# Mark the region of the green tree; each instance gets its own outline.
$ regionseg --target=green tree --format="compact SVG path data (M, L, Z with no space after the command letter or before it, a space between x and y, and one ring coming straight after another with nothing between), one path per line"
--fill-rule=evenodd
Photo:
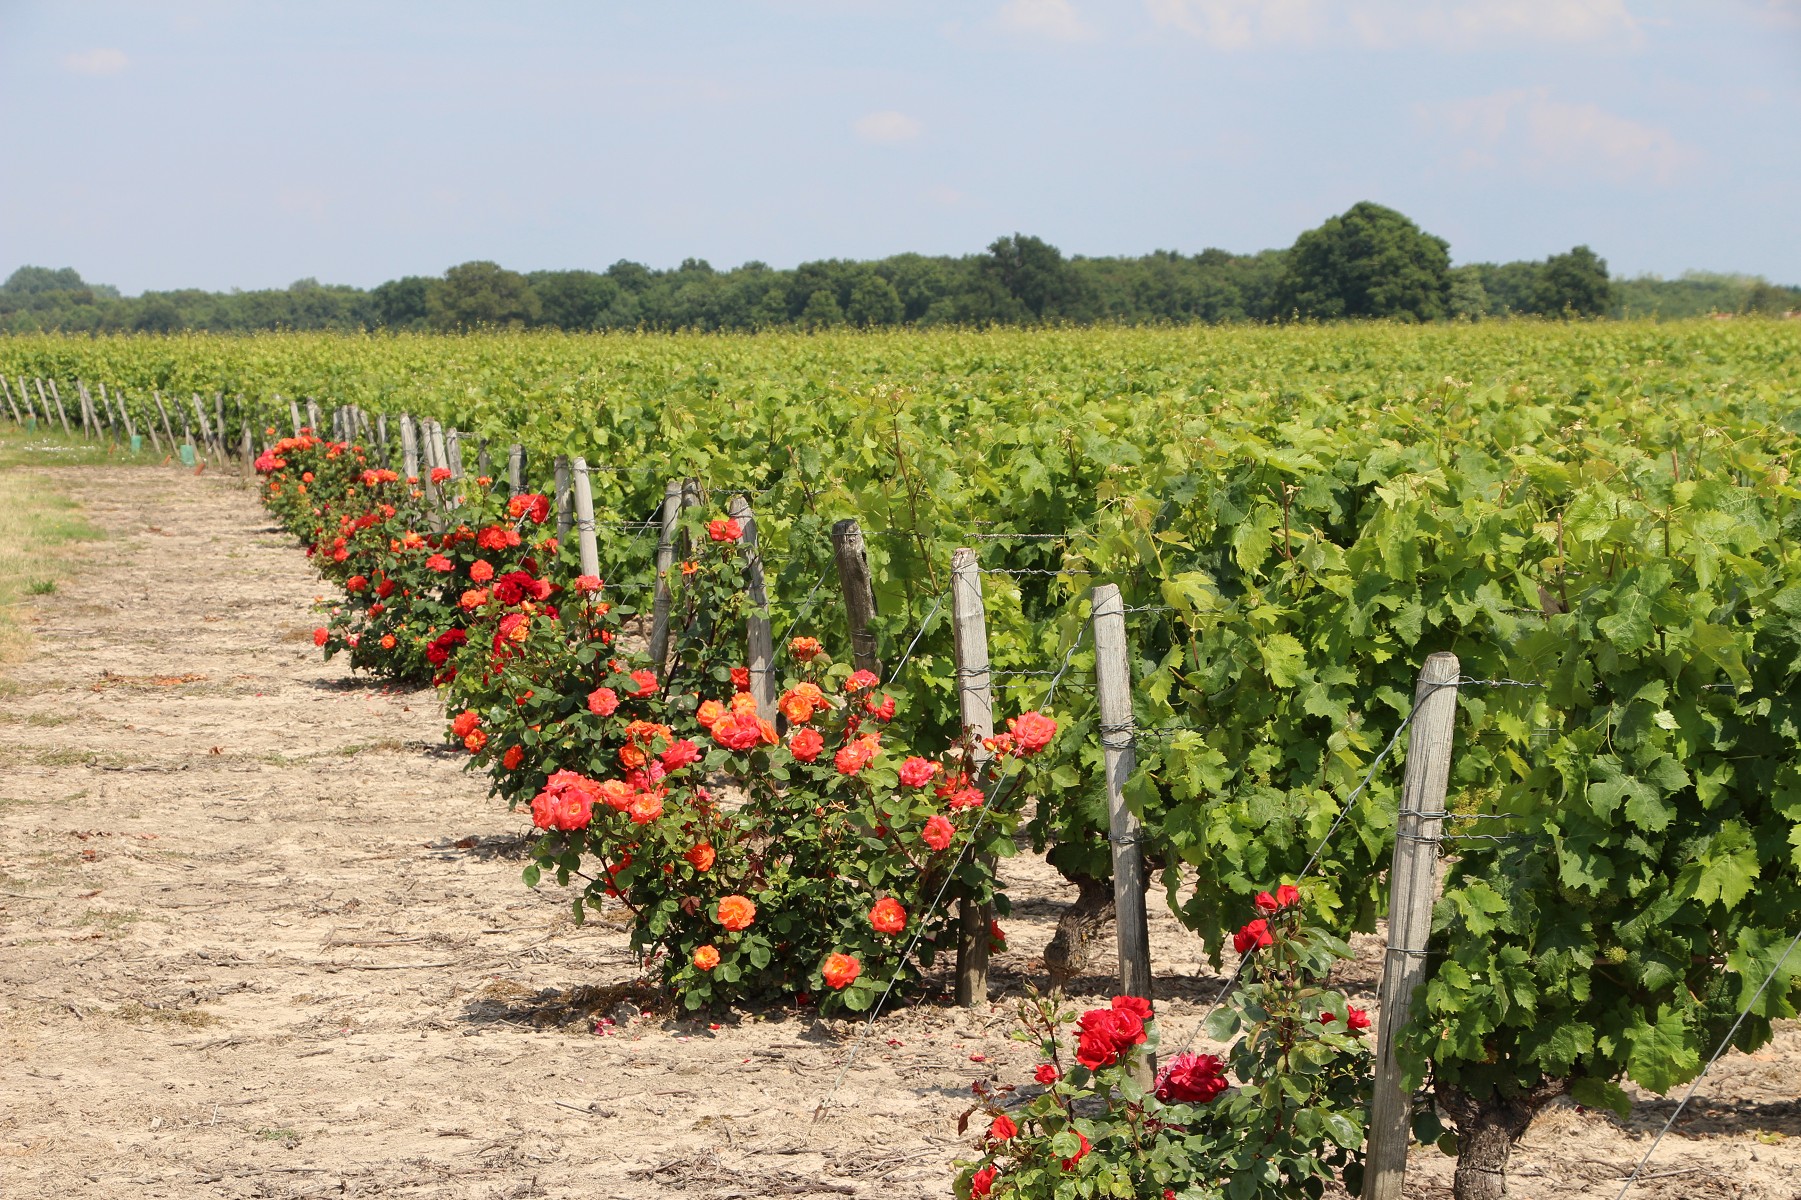
M980 276L994 285L1034 319L1079 318L1084 308L1084 291L1081 278L1056 247L1036 237L1017 233L990 243L987 256L980 261Z
M1476 320L1488 315L1490 302L1483 280L1483 271L1479 264L1468 264L1451 269L1450 309L1453 316Z
M1539 272L1537 311L1548 314L1571 314L1581 316L1599 316L1608 311L1613 299L1606 263L1585 245L1578 245L1567 253L1549 257Z
M1280 312L1320 318L1366 317L1424 321L1442 319L1450 314L1450 276L1448 242L1424 232L1400 212L1366 201L1300 235L1290 251L1279 294Z
M810 329L825 328L841 324L845 321L843 311L832 292L824 288L818 288L811 293L799 317L800 324Z
M544 324L572 331L600 329L606 324L607 315L620 295L620 285L605 275L583 270L533 272L526 279L541 305L540 321Z
M536 320L541 310L541 304L524 275L505 269L490 261L473 261L450 268L443 279L432 283L427 293L427 308L431 324L442 330L466 329L484 326L521 326Z
M845 311L848 319L854 325L866 327L900 324L904 314L904 307L898 293L890 282L871 271L854 285Z
M408 276L395 280L388 281L373 289L370 295L372 319L375 324L392 329L416 329L424 326L428 318L428 294L433 281L425 277Z

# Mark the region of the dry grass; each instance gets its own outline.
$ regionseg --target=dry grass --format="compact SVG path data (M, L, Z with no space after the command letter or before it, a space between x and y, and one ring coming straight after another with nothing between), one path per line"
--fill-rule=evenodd
M54 472L43 467L129 461L132 457L80 439L10 430L0 434L0 664L17 661L28 651L31 637L19 618L22 605L54 603L59 584L70 578L80 545L103 535L82 517L75 503L65 494Z

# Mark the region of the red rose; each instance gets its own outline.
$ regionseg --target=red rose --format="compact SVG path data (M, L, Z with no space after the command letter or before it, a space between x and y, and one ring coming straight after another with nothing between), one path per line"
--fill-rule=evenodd
M843 689L846 693L853 693L875 687L879 682L879 678L874 674L866 670L857 670L846 680Z
M936 773L941 769L940 765L920 757L914 756L906 759L899 768L899 778L901 783L910 787L922 787L929 783Z
M487 560L479 559L472 563L469 570L470 578L477 583L483 583L493 578L495 573L494 568Z
M1008 731L1022 755L1033 755L1043 749L1054 738L1058 727L1055 720L1036 711L1030 711L1009 720Z
M362 591L368 585L368 581L363 575L357 574L350 577L346 581L344 586L348 592L354 593Z
M1159 1099L1167 1103L1203 1104L1209 1102L1228 1087L1223 1075L1223 1062L1216 1056L1208 1054L1180 1053L1170 1060L1156 1078L1155 1093Z
M631 693L634 697L641 698L648 697L655 694L658 690L658 681L654 672L647 669L639 669L631 672L630 677L637 688Z
M1273 895L1269 892L1259 892L1253 900L1253 906L1258 913L1266 916L1273 915L1298 902L1300 898L1299 890L1291 885L1284 884L1277 888Z
M1066 1171L1074 1170L1079 1163L1089 1152L1091 1148L1087 1138L1078 1130L1079 1147L1076 1153L1069 1158L1062 1160L1062 1168Z
M1143 998L1127 995L1117 995L1112 998L1111 1006L1114 1011L1128 1013L1142 1022L1147 1022L1153 1019L1153 1011L1151 1003Z
M1041 1085L1049 1086L1055 1083L1061 1077L1055 1065L1047 1062L1039 1065L1035 1072L1034 1079Z
M433 484L441 484L450 480L452 473L448 467L435 467L430 470L430 479Z
M983 1200L991 1194L992 1188L998 1174L997 1168L993 1165L987 1165L973 1174L970 1181L970 1194L971 1200Z
M736 691L742 693L748 692L750 687L749 671L747 666L730 667L730 677Z
M330 637L328 631L325 627L315 628L313 636L314 643L317 647L321 647L325 646Z
M673 771L698 761L701 756L699 748L693 741L686 739L678 739L670 744L660 757L665 770Z
M1234 937L1234 948L1241 955L1273 944L1273 938L1268 929L1267 921L1260 918L1247 923Z
M507 771L518 769L524 758L522 747L515 745L506 750L502 758L502 765Z
M737 520L729 517L711 520L708 525L708 533L711 540L718 543L736 542L742 537L743 533L742 527Z
M463 744L470 754L479 753L485 746L489 736L485 732L478 729L463 738Z
M789 749L794 758L801 762L810 763L814 762L824 746L824 739L818 731L809 727L796 730L789 738Z
M942 851L950 845L954 837L955 830L951 822L941 815L935 815L927 819L922 832L922 838L928 846L935 850Z
M877 932L891 936L901 933L905 928L907 917L904 907L896 900L890 897L884 897L876 902L868 914L871 925Z
M603 584L599 577L591 574L584 574L578 576L574 582L573 587L576 592L585 594L592 593L597 593L602 590Z
M1347 1027L1353 1033L1360 1033L1369 1029L1373 1023L1367 1011L1353 1007L1347 1007Z
M480 719L478 714L471 710L464 710L452 719L450 728L453 734L460 739L472 732L479 726Z
M611 688L600 687L588 694L587 703L589 711L597 716L606 717L610 716L617 710L619 702L617 695Z
M996 1116L991 1124L988 1136L991 1141L1003 1142L1011 1139L1017 1135L1018 1129L1014 1121L1004 1113Z

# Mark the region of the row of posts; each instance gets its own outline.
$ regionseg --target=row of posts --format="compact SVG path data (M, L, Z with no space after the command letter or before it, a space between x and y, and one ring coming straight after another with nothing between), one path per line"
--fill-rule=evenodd
M204 455L223 468L229 458L236 457L241 470L248 470L254 451L249 418L243 414L241 433L234 446L228 440L223 392L214 395L210 411L197 392L190 397L191 412L177 401L172 404L182 431L178 438L169 408L159 391L152 391L156 419L145 419L140 426L122 392L115 390L110 396L104 383L91 392L83 380L76 380L76 423L72 423L56 380L35 378L29 387L23 375L12 381L0 375L0 393L14 422L24 428L52 428L59 424L65 434L73 435L77 424L83 436L95 439L108 438L139 451L147 437L156 453L163 453L166 439L168 453L179 456L185 465L196 466Z
M1420 676L1410 725L1390 890L1389 938L1381 975L1376 1072L1363 1194L1364 1200L1401 1200L1413 1102L1402 1090L1394 1044L1408 1020L1413 993L1424 977L1425 953L1436 892L1459 674L1457 656L1440 652L1429 657ZM1113 868L1120 992L1153 998L1145 896L1147 882L1139 819L1125 802L1125 787L1136 768L1127 613L1117 585L1095 587L1091 607L1097 695ZM960 547L952 554L951 577L955 669L961 723L973 743L972 780L981 778L991 757L981 741L993 735L994 707L981 570L974 550ZM748 497L736 495L726 509L744 531L749 683L761 717L777 721L778 676L755 516ZM834 557L844 599L853 666L881 674L871 626L877 607L862 531L856 520L842 520L832 530ZM704 502L700 483L691 478L669 480L659 511L649 655L660 671L667 666L672 618L668 576L680 551L682 511ZM453 483L463 477L461 435L434 422L399 415L404 474L421 479L441 529L455 492L430 481L432 467L448 467ZM582 574L600 574L590 469L584 457L555 458L553 471L558 537L575 530ZM960 912L955 997L966 1008L987 1003L992 907L964 900ZM345 441L372 430L359 408L335 412L333 432ZM507 449L507 485L511 496L525 491L525 450L516 443ZM378 414L373 431L386 452L386 417ZM482 475L491 474L484 445L477 450ZM318 413L309 400L307 416L316 429ZM291 401L291 417L300 428L299 406Z

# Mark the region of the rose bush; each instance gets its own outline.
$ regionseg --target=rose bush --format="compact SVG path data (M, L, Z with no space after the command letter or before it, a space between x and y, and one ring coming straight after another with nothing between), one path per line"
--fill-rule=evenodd
M1034 997L1021 1004L1017 1039L1035 1045L1044 1059L1033 1076L1038 1088L977 1086L978 1104L964 1115L963 1129L978 1112L985 1122L978 1159L964 1164L954 1185L959 1200L1161 1196L1168 1200L1317 1197L1335 1177L1355 1195L1361 1185L1363 1126L1370 1083L1370 1017L1317 983L1333 959L1350 956L1348 946L1322 929L1305 926L1299 891L1288 885L1257 897L1253 934L1245 940L1241 984L1207 1022L1209 1035L1231 1046L1224 1055L1179 1053L1165 1062L1148 1089L1137 1080L1141 1065L1158 1047L1157 1024L1149 1001L1116 995L1109 1006L1075 1015L1053 997Z

